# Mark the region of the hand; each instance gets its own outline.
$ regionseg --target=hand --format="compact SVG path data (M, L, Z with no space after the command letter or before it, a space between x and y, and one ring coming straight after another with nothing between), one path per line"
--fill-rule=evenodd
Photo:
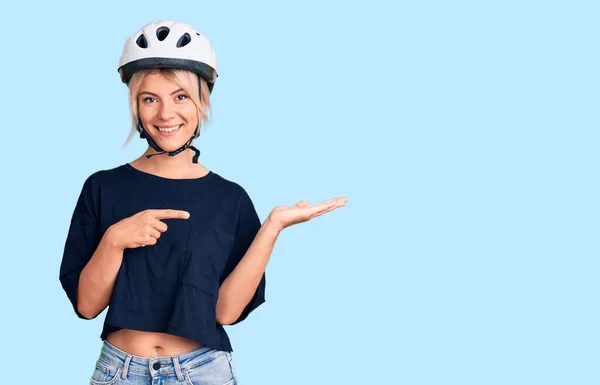
M281 230L292 225L304 222L340 207L345 206L348 199L344 197L339 198L335 198L321 203L310 205L307 200L302 200L292 207L284 206L278 206L273 209L269 216L268 220L281 231Z
M167 225L158 219L177 218L186 219L190 216L188 212L180 210L166 209L149 209L140 212L130 217L124 219L112 225L107 231L111 244L122 249L142 247L146 245L154 245L163 232L167 231Z

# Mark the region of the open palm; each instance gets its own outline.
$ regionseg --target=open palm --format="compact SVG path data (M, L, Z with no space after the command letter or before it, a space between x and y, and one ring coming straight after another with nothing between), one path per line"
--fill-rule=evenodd
M303 200L291 207L285 206L278 206L273 209L269 217L272 223L278 226L281 230L292 225L304 222L340 207L345 206L348 199L344 197L340 197L316 204L309 204L308 200Z

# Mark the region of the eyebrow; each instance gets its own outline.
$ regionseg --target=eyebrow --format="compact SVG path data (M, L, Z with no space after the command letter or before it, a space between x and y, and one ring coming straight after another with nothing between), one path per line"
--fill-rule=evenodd
M138 96L142 95L143 94L148 94L154 96L159 96L155 94L148 91L141 91ZM170 94L173 95L181 91L185 91L181 88L180 88Z

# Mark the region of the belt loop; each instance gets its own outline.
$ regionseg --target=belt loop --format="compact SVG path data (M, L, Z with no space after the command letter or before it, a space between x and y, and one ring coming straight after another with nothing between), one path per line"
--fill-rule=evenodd
M126 358L121 378L123 379L121 380L127 380L127 376L128 370L129 365L132 358L132 356L131 355L127 355Z
M178 356L174 356L172 357L175 369L175 372L179 381L183 381L184 379L180 366Z

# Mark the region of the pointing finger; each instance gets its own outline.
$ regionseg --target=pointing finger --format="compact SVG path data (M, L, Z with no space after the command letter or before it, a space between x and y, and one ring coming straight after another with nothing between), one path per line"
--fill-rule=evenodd
M151 210L157 219L177 218L184 219L188 219L190 216L189 212L181 210L165 209L161 210Z

